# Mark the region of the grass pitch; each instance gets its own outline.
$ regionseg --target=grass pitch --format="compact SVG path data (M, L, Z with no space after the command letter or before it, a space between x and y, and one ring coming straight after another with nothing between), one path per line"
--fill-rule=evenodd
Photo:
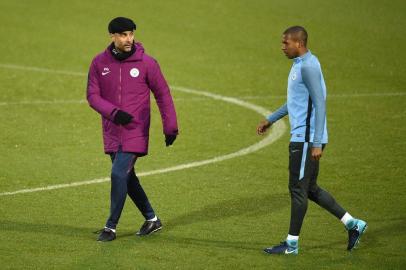
M125 16L133 18L137 24L136 39L143 43L147 52L157 59L170 85L202 90L239 99L273 110L284 102L287 75L291 64L280 51L281 34L288 26L301 24L309 31L309 48L321 60L328 90L328 125L330 142L322 159L319 184L331 192L350 213L367 221L369 227L358 249L351 253L345 251L347 236L341 223L317 206L310 204L301 235L299 257L266 256L261 249L277 243L287 234L290 207L287 187L288 131L273 144L251 154L204 166L140 178L165 228L151 237L135 238L134 233L144 221L131 202L127 202L118 229L118 238L110 243L98 243L92 232L102 227L108 214L109 183L105 183L0 197L0 264L3 269L178 269L404 269L406 263L405 164L406 71L403 51L406 4L402 1L380 3L376 1L191 1L26 1L1 1L0 86L0 193L109 177L110 159L103 155L99 116L84 103L87 70L91 59L108 45L107 24L112 17ZM158 113L154 105L150 155L137 162L136 172L145 172L225 155L257 143L262 138L255 136L255 127L262 117L259 113L228 103L173 90L181 133L173 148L165 148ZM28 67L77 73L70 75L34 69Z

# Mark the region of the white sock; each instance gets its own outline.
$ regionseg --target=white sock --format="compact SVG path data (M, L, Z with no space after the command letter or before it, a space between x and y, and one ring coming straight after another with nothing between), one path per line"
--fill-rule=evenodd
M115 233L116 233L116 229L112 229L112 228L105 227L105 229L108 229Z
M298 242L299 236L296 236L288 234L287 238L286 239L287 244L292 247L298 247Z
M154 218L146 220L149 221L157 221L158 219L156 215L155 214Z
M341 219L342 222L346 227L347 225L350 221L354 219L347 211Z
M296 236L288 234L288 235L286 239L286 240L291 241L298 241L299 237L300 236Z

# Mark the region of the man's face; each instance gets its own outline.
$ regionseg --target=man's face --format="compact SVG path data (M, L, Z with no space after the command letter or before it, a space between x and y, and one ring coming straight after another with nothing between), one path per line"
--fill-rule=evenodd
M124 31L126 32L110 34L112 40L116 48L117 49L122 52L130 52L134 41L134 32L132 31Z
M299 56L299 49L301 46L300 42L298 40L294 39L293 40L291 35L283 35L282 38L282 46L281 48L285 55L290 59L291 59L295 58Z

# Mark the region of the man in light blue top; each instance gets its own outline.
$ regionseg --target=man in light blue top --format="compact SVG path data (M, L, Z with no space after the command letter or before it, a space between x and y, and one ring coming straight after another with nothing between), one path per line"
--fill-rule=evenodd
M319 168L319 162L324 148L328 141L326 113L326 98L327 92L320 64L316 56L307 49L307 40L308 36L306 30L300 26L293 26L284 31L282 41L282 50L289 59L293 59L293 64L288 79L287 102L258 125L256 132L260 135L264 134L271 126L275 122L289 114L291 130L291 137L289 147L289 189L291 197L291 213L289 233L285 241L278 245L267 248L263 251L270 254L298 254L298 243L300 231L307 208L308 199L318 204L342 221L348 231L349 236L347 250L352 250L358 243L361 236L367 228L366 222L354 218L336 202L330 194L317 185L317 179Z

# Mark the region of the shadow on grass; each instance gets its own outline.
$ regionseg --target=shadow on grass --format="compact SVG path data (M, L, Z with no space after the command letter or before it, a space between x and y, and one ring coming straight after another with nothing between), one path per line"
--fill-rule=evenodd
M245 220L254 220L255 217L263 215L269 215L273 212L290 206L288 194L265 194L226 200L206 205L201 208L172 218L164 222L164 231L141 239L140 240L156 245L158 240L185 246L227 248L259 251L270 244L265 242L239 241L235 241L223 240L218 238L214 239L208 239L204 236L200 237L187 237L179 235L179 231L186 229L190 235L190 229L183 228L190 225L204 222L219 221L210 228L214 234L221 234L222 230L229 234L235 224L225 220L228 218L235 217L240 217ZM259 226L254 222L251 228L245 228L246 230L254 232ZM120 237L132 236L134 234L125 234ZM169 233L172 231L178 231L176 235ZM266 226L266 224L260 224L260 226ZM202 233L196 232L196 236ZM167 235L165 232L169 232Z
M197 223L220 220L219 227L213 226L212 230L229 230L233 224L226 222L229 225L221 226L221 223L226 219L232 217L241 217L246 220L261 215L268 215L273 212L289 206L288 194L276 194L264 195L266 194L247 197L225 200L210 204L205 205L201 208L172 218L164 222L164 232L169 232L173 230L182 229L186 226ZM0 231L6 231L40 233L82 238L95 240L97 236L93 233L97 228L82 227L78 226L62 224L32 223L22 221L0 220ZM159 238L155 237L148 237L150 241L161 239L189 244L210 246L210 245L227 248L253 249L258 250L258 246L264 245L264 243L230 242L219 239L215 240L176 236L168 234L160 233ZM134 237L134 233L119 233L118 238ZM252 228L246 228L248 231Z
M245 218L250 217L254 217L262 215L268 215L275 211L278 211L283 208L291 206L290 205L288 194L265 194L261 195L255 195L255 196L232 199L221 201L215 203L204 205L202 208L180 215L168 220L165 225L165 230L169 231L181 226L187 226L191 224L218 220L233 217L244 216Z
M79 236L89 234L94 238L93 234L91 234L93 229L85 227L77 227L63 224L31 223L19 221L0 220L0 231L10 231L28 233L26 232L35 233L39 233L50 234L73 237L74 236Z
M183 246L188 248L191 247L203 247L218 248L229 249L246 250L250 250L258 252L261 252L262 249L268 246L269 243L263 242L241 241L235 241L216 239L211 239L190 237L186 237L170 235L160 234L158 242L163 240L170 243ZM154 244L156 245L156 241Z
M405 218L399 217L385 218L384 221L371 219L366 221L369 223L367 231L362 237L360 242L356 249L350 252L346 250L347 242L347 232L343 233L343 237L342 241L329 242L320 238L320 244L310 246L304 251L307 253L319 253L317 260L317 265L323 265L326 269L330 268L339 269L346 269L350 266L355 269L363 268L376 269L400 269L397 266L404 257L403 252L390 247L391 242L395 241L399 234L405 231ZM292 266L293 262L287 262L287 266Z
M359 248L366 249L379 250L381 245L381 241L387 241L388 239L395 238L406 231L405 221L406 223L406 217L385 217L385 219L383 220L372 219L366 220L368 223L368 227L365 233L362 237L360 243L365 244ZM343 242L346 247L347 241L347 233L343 228L343 241L338 242L338 241L329 243L320 239L321 244L314 245L310 248L315 249L331 248L332 245L338 247L343 245Z

